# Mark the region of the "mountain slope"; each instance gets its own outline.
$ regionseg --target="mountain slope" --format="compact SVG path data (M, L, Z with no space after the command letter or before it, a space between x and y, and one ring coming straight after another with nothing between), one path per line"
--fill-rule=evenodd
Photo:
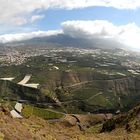
M133 132L137 133L135 132L139 133L140 131L140 104L138 105L132 109L127 113L118 115L115 117L104 123L102 130L102 132L109 131L111 131L118 128L123 128L129 132Z
M9 43L6 44L9 46L11 46L15 44L20 46L20 44L29 45L46 45L48 44L54 46L61 47L59 46L63 47L67 47L69 46L81 48L97 48L110 49L119 48L123 48L127 47L122 44L114 40L110 39L100 38L96 37L91 39L79 38L72 37L68 35L60 34L57 35L54 35L46 37L38 37L26 40L20 41L17 42L17 41Z
M125 131L121 129L121 130L109 133L101 133L85 132L81 132L78 127L74 126L69 127L60 122L52 123L54 122L49 123L49 122L40 118L33 116L27 119L23 118L24 119L15 119L11 118L10 113L9 115L9 110L5 109L4 108L0 106L0 139L3 140L19 140L17 139L23 140L27 139L32 140L36 140L34 139L41 140L115 140L125 140L123 139L132 140L138 140L140 139L140 135L133 133L128 133Z

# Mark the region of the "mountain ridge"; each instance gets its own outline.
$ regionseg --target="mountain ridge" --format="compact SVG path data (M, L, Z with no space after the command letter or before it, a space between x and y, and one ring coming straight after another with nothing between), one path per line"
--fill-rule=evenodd
M81 38L76 37L78 38L76 38L69 35L59 34L58 35L54 35L43 37L36 37L29 39L27 39L19 41L10 41L12 42L1 44L4 45L8 45L6 46L15 45L13 44L18 45L18 44L21 45L43 45L52 44L58 47L69 47L86 48L93 48L97 49L95 48L109 49L122 48L126 48L126 46L121 43L118 42L112 39L103 38L95 37L91 39Z

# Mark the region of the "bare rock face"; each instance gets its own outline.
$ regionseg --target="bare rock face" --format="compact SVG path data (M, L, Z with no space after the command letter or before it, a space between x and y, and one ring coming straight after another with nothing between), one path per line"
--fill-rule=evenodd
M66 115L63 121L64 125L68 126L69 127L76 126L77 124L77 119L74 117L70 115Z
M103 122L112 118L114 116L111 114L95 114L87 115L89 114L85 115L79 114L80 115L69 114L67 115L66 116L63 121L64 125L68 127L78 126L80 130L84 130L90 127Z
M52 74L50 74L50 78L47 78L51 80L49 80L46 86L51 86L49 87L56 88L54 87L59 86L64 85L62 86L67 87L72 85L76 85L82 88L83 85L89 82L89 83L98 88L107 91L113 91L113 93L117 95L117 94L121 95L129 95L133 94L138 91L140 83L140 80L136 78L132 77L124 77L116 79L106 79L98 77L92 72L75 72L69 71L71 72L52 72ZM82 84L77 84L79 83L84 83Z
M123 78L121 79L117 79L112 81L108 81L108 85L110 89L111 88L114 93L116 94L131 95L132 90L134 93L136 88L135 85L135 80L132 78Z
M136 80L137 81L135 78L127 77L128 78L124 78L109 80L93 80L93 85L98 88L103 90L104 91L112 92L116 95L130 95L136 93L136 89L138 88L136 84Z

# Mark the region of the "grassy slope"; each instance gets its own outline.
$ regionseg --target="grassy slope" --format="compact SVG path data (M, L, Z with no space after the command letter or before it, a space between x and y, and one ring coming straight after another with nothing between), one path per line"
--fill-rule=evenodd
M64 116L65 115L59 112L54 111L49 109L40 108L29 105L24 105L24 107L22 111L22 115L25 117L36 116L40 117L44 119L58 119Z
M123 129L117 130L113 132L109 133L103 133L99 134L98 131L96 131L99 127L90 128L90 130L83 132L79 131L78 127L72 126L74 127L68 127L66 126L62 123L49 123L46 121L40 118L34 116L30 117L27 119L24 118L19 120L20 119L15 119L11 118L9 114L6 112L0 111L0 139L2 140L6 139L15 140L19 139L22 140L28 139L33 140L35 139L40 140L125 140L123 139L132 140L138 140L140 139L140 135L135 133L128 133L124 130Z

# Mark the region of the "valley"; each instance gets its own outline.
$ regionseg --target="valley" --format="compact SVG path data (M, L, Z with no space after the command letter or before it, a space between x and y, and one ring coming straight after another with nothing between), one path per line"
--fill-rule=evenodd
M92 135L90 131L98 131L96 130L92 130L100 125L118 114L127 112L129 110L139 104L140 96L139 88L140 78L139 54L119 49L115 50L89 49L82 49L78 48L74 49L70 47L64 50L63 48L49 48L42 46L42 49L36 49L36 53L32 51L34 46L28 48L22 46L22 48L18 47L14 47L10 48L10 52L3 52L7 56L11 51L10 59L5 59L5 56L2 55L7 62L1 61L0 70L0 74L1 78L0 83L0 97L1 107L8 108L5 110L12 110L17 102L21 103L23 106L21 113L22 119L29 119L33 117L40 118L56 125L64 124L65 129L72 128L76 129L77 133L79 133L80 137L86 137L81 135L81 131L87 132L86 138L88 135ZM21 53L27 56L23 62L19 63L19 59L22 57ZM16 61L14 52L20 52L20 57L16 56L18 59Z
M32 102L35 102L39 104L43 101L42 106L47 106L49 99L52 102L54 102L54 109L57 104L59 110L63 112L72 113L84 113L91 112L89 113L109 112L114 113L121 110L123 112L127 110L136 105L140 98L139 87L140 74L139 71L139 54L119 49L113 50L91 49L87 49L73 48L69 47L64 50L63 48L50 48L42 46L42 47L38 49L34 49L34 46L30 46L29 48L23 46L21 47L8 47L10 51L7 55L11 52L11 53L16 51L27 56L28 56L24 62L20 64L17 63L8 62L10 65L5 66L1 63L0 72L1 78L3 77L7 78L12 77L16 78L10 82L3 82L1 89L1 97L5 96L5 98L29 100ZM11 84L14 86L20 81L28 74L32 75L29 81L26 85L30 85L29 83L39 83L39 87L37 90L24 87L17 85L16 90L12 88ZM10 89L14 93L10 97L6 97ZM28 91L26 99L25 93L26 89ZM37 93L32 94L32 90ZM12 57L12 53L9 57ZM15 91L17 92L15 96Z
M123 0L119 1L111 0L11 0L0 0L0 93L0 140L140 140L140 17L140 2L137 0Z

